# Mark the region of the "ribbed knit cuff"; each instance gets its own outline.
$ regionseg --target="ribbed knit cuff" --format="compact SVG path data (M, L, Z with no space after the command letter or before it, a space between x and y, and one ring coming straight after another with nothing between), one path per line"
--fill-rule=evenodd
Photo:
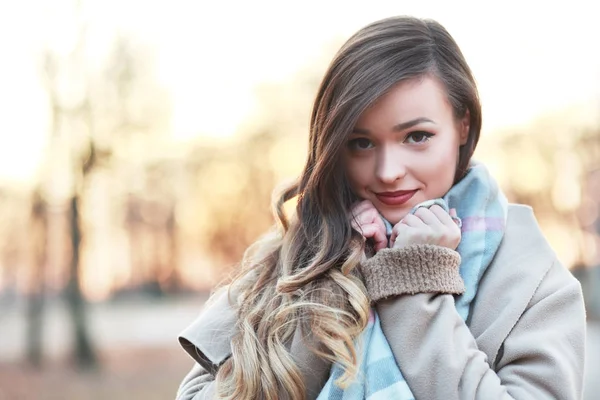
M431 293L462 294L465 290L463 281L459 273L460 255L455 251L444 247L432 245L413 245L401 248L382 249L375 255L362 263L361 270L368 293L373 302L391 296L395 296L404 294Z

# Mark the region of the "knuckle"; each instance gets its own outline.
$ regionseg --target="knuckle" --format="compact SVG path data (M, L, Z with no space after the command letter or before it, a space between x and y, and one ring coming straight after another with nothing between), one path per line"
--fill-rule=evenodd
M414 214L415 215L420 217L425 215L430 211L426 208L422 207L418 209L417 209Z
M431 211L440 212L445 212L445 211L440 205L436 204L431 207Z
M370 220L374 220L376 219L378 215L378 211L374 208L369 208L369 209L365 211L365 217L369 219Z

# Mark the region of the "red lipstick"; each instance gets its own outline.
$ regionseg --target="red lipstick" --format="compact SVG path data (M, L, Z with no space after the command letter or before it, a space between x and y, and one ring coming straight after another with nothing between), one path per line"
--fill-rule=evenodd
M411 191L403 190L400 191L390 192L385 192L375 193L379 201L387 205L394 206L401 205L405 203L411 199L418 190L409 190Z

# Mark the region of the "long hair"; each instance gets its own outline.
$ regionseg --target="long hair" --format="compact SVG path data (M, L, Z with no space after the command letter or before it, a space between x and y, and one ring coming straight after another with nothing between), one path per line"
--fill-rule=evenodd
M273 209L277 225L272 231L249 248L242 259L242 267L234 283L239 314L235 335L231 343L232 355L220 368L216 378L219 397L225 399L278 399L283 392L290 399L304 399L305 386L301 375L290 354L289 345L295 334L310 337L311 351L328 361L340 363L346 372L336 382L344 388L352 381L358 369L358 360L354 342L367 325L370 302L356 268L363 257L365 243L360 233L351 228L350 209L357 198L350 188L341 163L341 154L349 135L363 111L399 82L429 76L437 78L445 88L456 119L470 114L470 128L468 140L460 149L456 180L463 176L478 140L481 126L481 109L473 76L458 46L448 32L438 22L408 17L394 17L372 23L356 33L343 45L330 64L317 93L310 122L309 152L305 166L298 180L273 198ZM289 218L284 214L283 205L292 198L298 199L295 213Z

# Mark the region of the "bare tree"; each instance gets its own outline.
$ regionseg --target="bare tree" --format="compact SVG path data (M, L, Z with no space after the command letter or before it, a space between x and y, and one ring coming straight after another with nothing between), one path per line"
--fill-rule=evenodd
M27 359L30 364L37 367L41 366L43 358L43 335L45 284L45 267L47 264L47 208L39 188L34 191L31 207L31 243L33 256L31 273L29 277L28 287L27 318Z
M76 135L82 131L74 132L70 131L73 123L88 122L86 136L83 140L88 142L89 151L88 155L82 155L72 149L71 154L73 168L72 175L73 187L68 201L69 235L71 243L71 258L69 270L69 279L65 293L73 328L74 339L74 355L77 365L83 368L96 367L97 359L87 327L86 305L80 284L80 246L82 235L79 212L80 200L86 177L96 161L95 149L89 138L89 132L93 130L88 89L82 100L74 105L65 105L61 91L59 80L64 77L65 72L61 70L61 66L71 70L81 68L81 54L83 50L85 33L82 28L77 47L68 59L60 60L58 56L49 51L45 55L45 62L44 69L47 89L52 111L51 140L55 141L60 140L61 135Z
M100 65L96 62L92 65L87 58L88 34L88 23L78 19L80 15L76 12L76 43L70 54L64 55L47 48L44 55L44 73L47 91L52 112L51 140L55 143L50 148L66 146L70 164L68 181L72 182L72 190L65 200L68 206L70 248L72 256L69 267L69 279L65 293L74 333L74 354L77 364L84 368L97 366L97 360L88 327L86 302L81 288L82 268L81 257L83 238L87 228L81 215L89 187L92 183L91 177L98 171L114 168L114 150L129 132L143 133L160 129L160 122L164 122L165 106L165 96L156 92L158 85L154 82L148 82L149 74L144 74L152 64L143 48L137 46L126 36L118 35L114 38L112 54Z

